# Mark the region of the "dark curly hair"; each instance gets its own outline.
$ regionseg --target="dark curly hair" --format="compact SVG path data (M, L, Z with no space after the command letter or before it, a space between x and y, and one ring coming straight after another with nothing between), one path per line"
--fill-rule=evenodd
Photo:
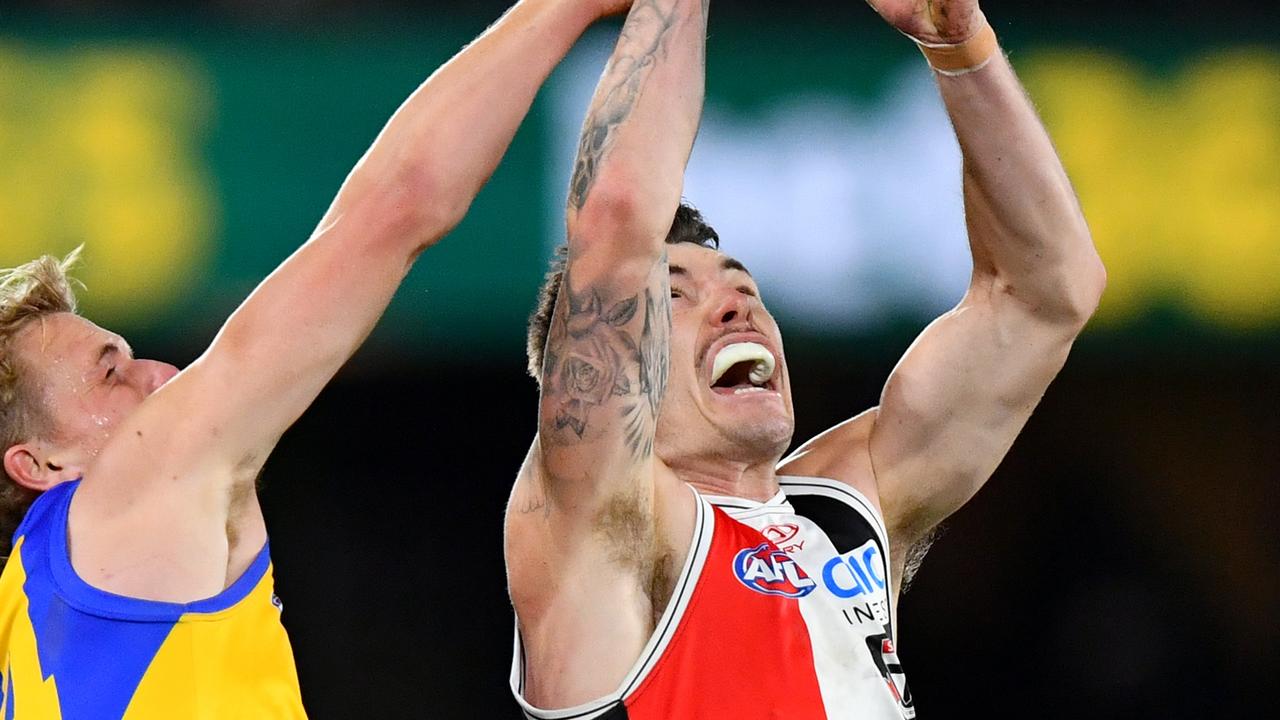
M541 366L552 316L562 283L567 254L567 245L562 244L554 253L550 269L539 292L538 303L529 320L527 335L528 374L541 381ZM719 235L704 219L701 213L690 204L682 203L678 208L666 239L666 244L689 243L715 249L719 249Z

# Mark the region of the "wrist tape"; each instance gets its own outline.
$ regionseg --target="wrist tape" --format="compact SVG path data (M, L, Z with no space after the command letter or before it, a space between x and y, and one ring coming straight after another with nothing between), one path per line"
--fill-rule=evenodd
M933 69L940 74L948 76L959 76L980 70L988 64L998 51L998 43L993 28L984 20L981 28L970 38L960 43L952 44L931 44L916 40L917 44Z

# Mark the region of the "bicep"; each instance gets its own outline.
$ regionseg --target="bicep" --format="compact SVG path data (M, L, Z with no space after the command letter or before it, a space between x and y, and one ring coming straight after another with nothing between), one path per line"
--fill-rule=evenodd
M1046 321L1013 297L976 285L957 308L937 319L916 340L893 371L883 391L879 412L870 437L869 449L886 520L905 542L913 542L970 499L997 467L1063 363L1078 328Z
M651 474L655 423L666 385L670 330L670 291L665 257L629 257L616 261L603 253L578 252L573 245L550 326L542 369L539 436L542 453L542 466L553 507L579 508L621 491L645 502L641 479Z

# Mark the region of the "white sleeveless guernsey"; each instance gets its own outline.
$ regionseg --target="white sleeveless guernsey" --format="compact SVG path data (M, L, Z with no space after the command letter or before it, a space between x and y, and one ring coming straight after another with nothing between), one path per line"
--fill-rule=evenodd
M551 710L532 707L523 697L525 657L517 634L511 686L527 717L551 720L757 720L904 720L916 715L894 642L887 531L873 504L849 485L824 478L781 477L779 494L765 503L729 497L700 496L690 552L666 610L639 659L614 693L573 708Z

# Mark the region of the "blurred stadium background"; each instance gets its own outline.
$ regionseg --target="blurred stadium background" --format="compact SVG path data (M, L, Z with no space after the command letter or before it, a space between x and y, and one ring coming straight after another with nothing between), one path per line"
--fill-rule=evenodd
M988 489L951 520L901 607L901 651L922 717L1169 718L1265 716L1278 705L1268 687L1280 665L1280 275L1280 31L1268 4L1246 0L1093 2L985 0L984 5L1042 113L1077 187L1111 278L1101 312ZM0 267L86 242L83 301L88 316L127 335L142 355L189 362L242 297L308 234L347 171L404 95L502 11L502 1L221 0L178 9L163 1L7 0L0 4ZM313 718L518 717L506 687L511 637L499 537L506 491L534 430L535 384L523 376L523 324L562 222L561 206L579 120L616 28L589 34L547 86L498 173L453 236L424 256L372 341L285 439L263 478L278 585ZM923 60L858 1L738 2L713 7L706 117L685 190L758 277L788 336L801 439L875 402L883 378L923 324L957 300L969 273L959 197L959 156Z

